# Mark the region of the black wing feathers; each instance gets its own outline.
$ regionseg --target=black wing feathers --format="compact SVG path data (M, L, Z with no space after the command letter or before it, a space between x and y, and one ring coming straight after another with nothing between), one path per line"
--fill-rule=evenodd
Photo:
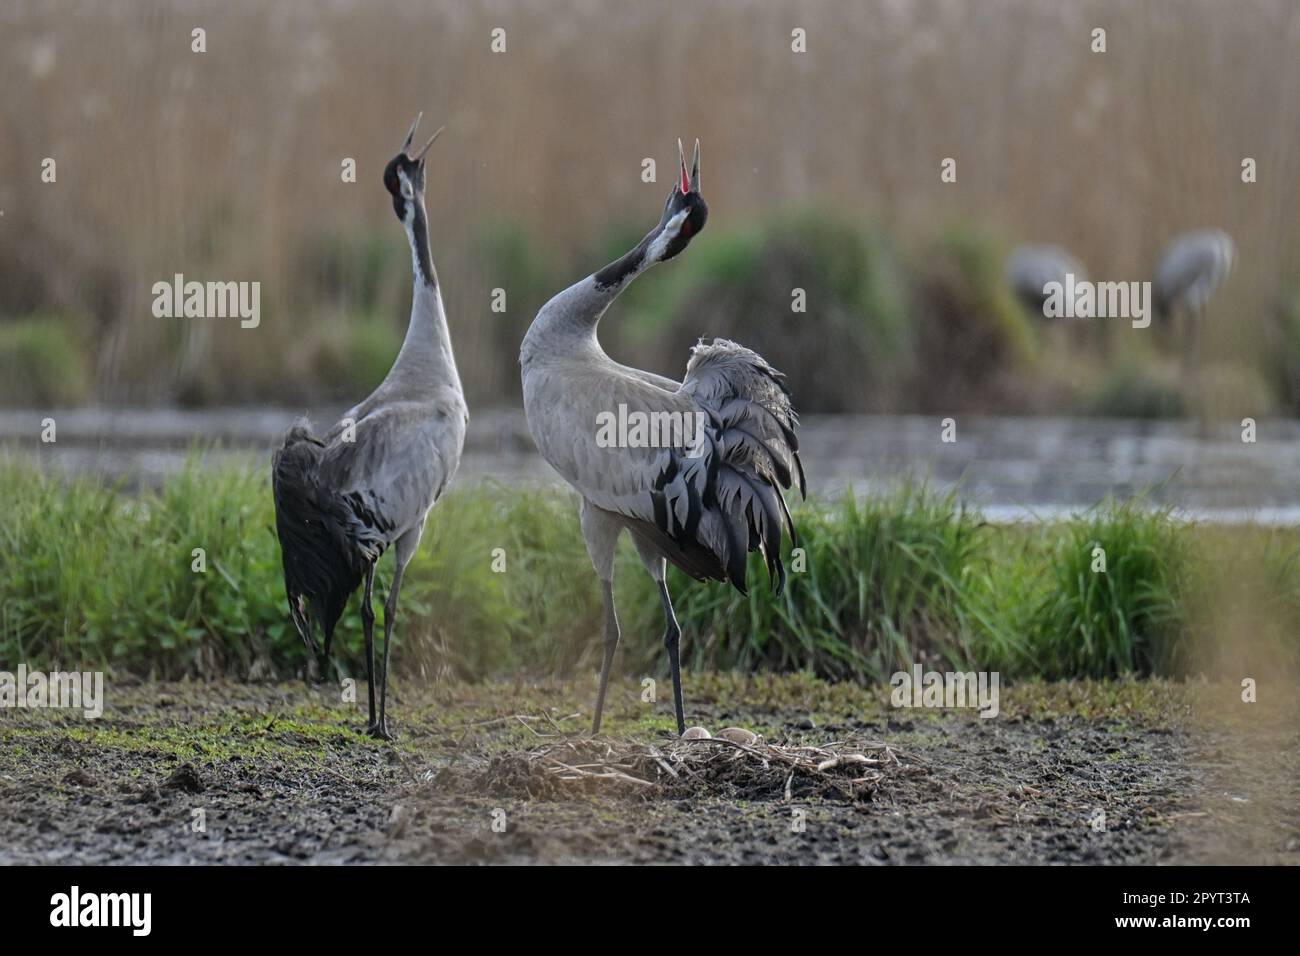
M643 528L639 533L655 542L672 562L696 578L727 580L745 594L747 553L762 552L774 591L781 592L786 576L780 554L783 528L797 542L794 525L782 493L796 482L802 495L806 484L796 439L797 418L782 376L755 352L725 339L695 345L681 390L708 414L703 452L698 458L688 458L677 449L666 449L656 462L657 472L651 488L653 528Z
M288 431L281 448L274 454L272 479L277 531L281 546L286 590L293 623L309 649L316 653L313 619L329 639L351 596L362 580L367 567L381 556L393 524L382 515L372 495L358 491L335 495L320 478L326 447L302 420Z

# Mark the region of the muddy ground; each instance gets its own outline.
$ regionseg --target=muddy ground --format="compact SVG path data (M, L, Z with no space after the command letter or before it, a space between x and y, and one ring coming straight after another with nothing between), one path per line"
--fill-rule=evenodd
M292 685L107 683L105 716L93 722L65 711L0 710L0 863L1144 863L1237 862L1300 863L1300 725L1293 705L1242 704L1235 686L1154 682L1033 684L1003 689L1000 716L982 720L971 712L894 710L887 689L825 684L807 678L704 677L687 682L690 719L709 728L744 725L771 743L831 745L844 752L885 742L896 757L880 766L880 779L854 796L794 784L790 796L768 776L709 778L672 789L530 778L526 753L583 732L589 720L592 682L422 686L415 680L396 681L389 711L399 741L386 745L361 736L365 704L344 704L338 688ZM671 720L666 702L642 703L640 685L627 680L614 688L606 726L609 748L667 741Z

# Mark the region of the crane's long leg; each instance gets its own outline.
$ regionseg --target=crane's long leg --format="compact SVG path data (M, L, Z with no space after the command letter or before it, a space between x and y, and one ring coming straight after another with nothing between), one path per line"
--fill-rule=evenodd
M365 665L368 682L369 698L369 719L370 727L374 726L376 717L375 696L374 662L373 655L374 645L373 628L375 619L372 604L372 595L374 572L374 565L370 564L366 573L362 614L365 643Z
M664 644L668 651L673 688L673 700L679 735L685 732L683 696L681 686L679 654L680 631L666 583L666 560L653 546L634 534L633 538L642 562L658 587L665 618Z
M605 613L604 652L593 721L592 735L599 733L602 719L603 709L612 664L620 637L620 630L615 607L611 580L602 580Z
M676 619L669 592L663 576L657 580L665 616L666 627L664 641L668 651L673 688L675 714L677 722L679 735L685 732L683 696L681 686L679 655L680 628Z
M380 673L380 698L378 722L374 719L373 712L369 734L377 739L390 740L394 739L386 725L386 696L390 653L392 645L393 631L405 569L416 552L422 534L423 526L407 531L395 544L395 571L389 594L385 604L384 629L384 645L382 655L382 669Z
M604 652L592 729L593 736L600 731L604 703L613 660L620 636L612 585L614 556L618 538L622 531L622 526L616 517L588 503L584 499L580 515L582 533L594 568L602 584L605 615L604 638Z
M1197 396L1199 434L1202 439L1209 438L1211 431L1210 424L1212 411L1206 389L1207 382L1204 373L1203 351L1205 330L1205 306L1200 306L1193 313L1193 340L1192 353L1193 381Z
M384 628L384 642L382 668L380 675L381 684L379 717L378 724L371 727L371 735L379 739L390 740L394 739L386 725L386 697L389 656L392 643L392 632L397 612L398 598L406 565L399 563L396 569L389 596L385 605Z
M1203 439L1209 437L1209 408L1203 388L1202 363L1203 307L1189 306L1182 311L1182 357L1181 366L1183 394L1187 397L1188 409L1196 418L1198 437Z
M328 679L328 667L330 658L333 636L333 631L332 629L325 634L323 651L319 659L320 671L320 680L324 681Z

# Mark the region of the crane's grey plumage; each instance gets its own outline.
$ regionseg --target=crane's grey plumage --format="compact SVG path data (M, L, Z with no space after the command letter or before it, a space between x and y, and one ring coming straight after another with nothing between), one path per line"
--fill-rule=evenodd
M386 721L386 686L393 627L404 570L416 551L428 514L458 469L468 418L436 275L429 252L427 218L424 206L425 155L438 133L415 155L409 152L420 117L416 118L399 155L388 164L384 176L396 213L405 226L413 258L414 288L411 315L405 339L392 368L375 392L353 408L323 436L317 437L306 420L293 424L273 460L273 487L289 607L294 624L323 671L327 666L334 630L351 594L365 581L363 616L371 735L391 740ZM395 549L395 573L386 606L379 706L376 712L372 593L375 565L389 546ZM323 631L324 649L315 642L315 625Z
M591 559L602 584L605 607L605 649L592 732L599 732L610 667L620 635L612 589L615 546L623 531L629 531L644 565L657 583L664 612L678 730L684 730L678 650L680 633L664 579L667 560L698 580L725 580L744 592L747 552L762 552L774 589L783 586L785 573L780 554L783 532L796 533L781 490L805 484L796 435L797 418L782 376L754 351L722 339L694 347L682 382L618 364L603 351L597 337L597 323L614 300L644 269L677 255L704 226L708 209L699 192L699 142L689 176L679 144L680 178L669 197L659 224L626 255L555 296L539 311L522 344L520 356L527 423L541 454L582 497L581 526ZM700 447L603 447L597 438L599 416L621 408L630 413L702 415L704 441Z
M1166 247L1159 262L1153 282L1153 292L1157 313L1167 316L1182 307L1197 315L1202 313L1212 295L1230 273L1235 260L1235 244L1223 230L1209 229L1184 233L1174 238Z
M1028 245L1017 248L1008 258L1005 268L1006 280L1027 311L1044 317L1044 305L1048 298L1045 288L1049 283L1060 283L1064 288L1067 275L1073 275L1076 282L1086 280L1086 273L1080 261L1063 248L1053 245Z

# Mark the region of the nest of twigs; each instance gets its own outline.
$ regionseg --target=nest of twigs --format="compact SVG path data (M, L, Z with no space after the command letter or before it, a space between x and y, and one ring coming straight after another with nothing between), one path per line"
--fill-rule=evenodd
M599 739L566 738L527 751L494 758L484 771L484 785L492 791L531 798L553 799L583 793L606 793L642 798L683 798L710 794L736 798L790 801L822 797L867 801L890 769L901 767L900 752L885 743L855 743L851 748L832 743L821 746L765 743L761 738L748 744L717 737L700 739L677 738L655 744Z

